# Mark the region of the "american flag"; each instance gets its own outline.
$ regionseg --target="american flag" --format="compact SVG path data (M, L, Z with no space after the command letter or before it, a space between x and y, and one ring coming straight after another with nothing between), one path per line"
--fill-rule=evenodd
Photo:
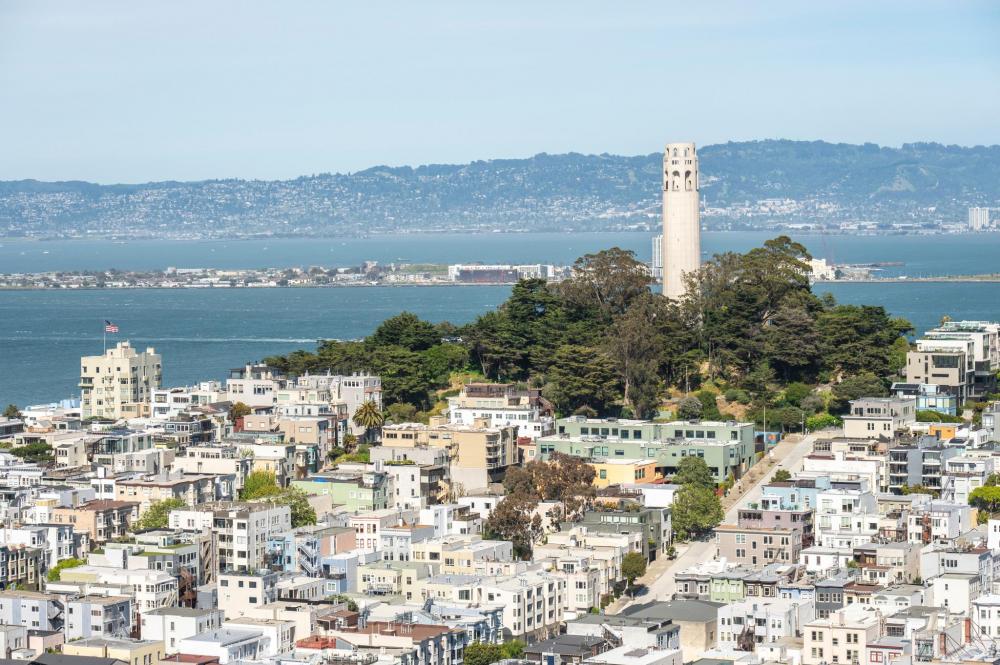
M108 320L105 320L105 333L119 333L119 327L115 324Z

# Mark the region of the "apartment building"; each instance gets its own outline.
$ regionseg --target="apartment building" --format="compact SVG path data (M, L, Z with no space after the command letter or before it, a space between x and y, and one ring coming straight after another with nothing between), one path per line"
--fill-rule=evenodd
M239 447L232 445L199 445L186 447L183 455L176 456L171 463L171 469L186 474L206 474L228 476L234 476L234 489L237 495L242 488L246 478L253 468L253 459L243 454Z
M935 384L926 384L897 382L892 384L891 393L897 397L908 397L916 399L916 411L932 411L946 415L958 415L958 401L955 395Z
M284 373L265 364L248 364L244 367L231 369L226 382L226 400L234 403L241 402L252 408L271 408L275 402L277 391L286 386L288 381Z
M773 598L763 599L756 598L729 603L718 609L718 648L727 650L754 651L762 645L773 644L784 638L793 638L801 634L804 625L815 619L815 608L812 600Z
M39 570L46 570L56 565L59 561L73 557L75 553L75 544L72 526L55 524L26 524L18 527L0 529L0 545L19 545L42 549L43 556Z
M133 599L132 608L133 615L131 625L135 626L139 624L138 614L163 607L172 607L178 603L178 579L171 573L154 570L133 570L91 565L90 564L63 570L61 574L60 582L49 586L54 590L65 591L71 589L88 589L113 590L114 595L131 595Z
M133 665L156 665L164 658L163 643L158 641L129 639L125 636L95 636L64 644L62 650L65 656L78 656L90 659L105 659Z
M42 593L31 591L7 590L0 592L0 625L12 625L23 626L30 629L49 631L59 631L63 629L65 618L65 600L56 594Z
M502 561L513 561L513 545L508 541L484 540L478 536L447 535L442 537L429 539L413 543L411 550L411 557L414 562L430 564L440 574L473 574L477 572L477 563L485 561L497 562Z
M580 457L593 462L602 462L613 459L655 459L657 474L669 477L676 473L680 460L689 456L703 458L717 482L724 482L730 475L739 479L755 462L754 429L752 423L693 421L678 421L667 423L626 419L597 419L575 416L556 420L556 434L539 438L536 443L537 458L547 460L555 452Z
M233 618L245 615L249 607L260 607L278 600L278 573L262 569L251 572L227 571L220 571L218 578L218 608L224 612L227 619Z
M715 529L717 539L719 556L738 565L745 565L758 570L769 564L776 563L790 564L798 562L802 547L802 535L800 530L789 528L773 528L722 524Z
M87 502L75 507L54 507L51 512L53 522L57 524L70 524L76 532L87 533L91 542L102 543L125 536L132 521L138 517L139 502L100 499Z
M216 566L219 571L231 570L242 571L258 570L267 562L267 547L269 539L291 528L291 511L289 506L271 503L229 502L220 502L187 507L170 513L169 528L190 531L210 531L213 535Z
M871 492L855 490L837 489L830 489L817 493L817 505L814 517L814 525L816 533L816 543L822 547L848 549L871 542L879 532L879 517L876 497Z
M990 457L983 457L960 454L948 457L945 461L941 487L941 500L961 504L968 504L970 494L976 489L983 486L990 475L998 468L996 458Z
M449 454L450 475L452 483L466 491L481 489L502 478L503 472L517 461L516 428L512 427L493 428L486 426L486 420L480 420L475 426L447 424L442 417L432 417L429 425L410 423L384 426L382 430L382 445L388 447L404 447L423 446L446 449Z
M844 436L851 438L890 438L916 421L916 399L908 397L886 397L884 398L864 398L850 401L849 412L842 417Z
M963 449L941 445L937 438L930 436L923 436L904 444L890 447L888 451L888 490L895 494L902 494L905 487L923 487L939 492L943 490L943 479L946 461L961 454Z
M153 389L151 400L152 404L151 417L159 419L173 418L195 406L226 401L226 393L220 382L212 380L201 382L195 386L164 388Z
M151 347L142 352L137 352L125 341L97 356L85 356L81 358L80 386L81 394L81 415L83 419L94 417L116 420L135 413L137 405L147 404L151 401L153 390L159 388L162 375L162 359Z
M385 509L361 512L350 516L347 521L347 526L355 530L356 547L366 552L377 552L380 546L382 529L389 527L395 527L417 523L417 512L412 510Z
M350 375L313 375L308 373L297 378L295 385L300 388L318 389L327 390L331 400L343 404L347 413L346 422L349 432L360 437L365 434L364 428L354 424L352 418L354 414L362 404L369 401L374 402L381 410L383 406L381 376L358 373Z
M292 486L312 495L329 496L333 504L340 506L351 512L383 510L390 507L390 500L394 487L391 482L391 476L385 472L372 469L338 469L333 471L314 474L303 479L291 481Z
M872 607L854 604L833 612L827 618L818 618L808 622L803 627L803 638L802 661L805 665L862 665L868 644L880 638L881 614Z
M907 518L907 541L913 543L920 543L927 544L938 540L951 541L972 528L971 511L969 506L935 500L913 507Z
M213 608L198 609L183 607L167 607L146 612L141 615L141 635L143 639L163 642L167 654L177 653L180 641L198 634L219 629L224 619L224 611Z
M489 428L516 427L518 437L532 440L554 433L553 407L542 398L540 389L520 388L514 384L470 383L463 386L459 395L448 398L448 416L450 424L474 426L478 420L484 420Z
M65 631L67 640L69 641L91 637L124 637L130 635L133 613L132 598L128 596L85 595L80 597L67 600Z
M980 321L945 322L941 327L928 331L916 341L916 349L907 353L906 375L908 383L922 383L937 384L944 390L956 396L959 404L980 399L987 394L996 391L996 373L1000 366L1000 324Z
M31 590L39 590L41 586L41 577L47 566L48 553L39 547L12 544L10 545L0 545L0 588L21 588Z
M892 542L890 543L871 543L863 545L857 545L853 548L852 559L858 570L860 579L869 582L885 586L891 584L910 583L921 578L920 546L914 543Z
M235 490L235 477L221 478L215 475L203 474L189 474L175 472L171 473L126 480L117 480L115 486L117 500L138 503L138 512L140 516L154 503L170 499L178 499L191 506L200 505L220 499L233 499Z

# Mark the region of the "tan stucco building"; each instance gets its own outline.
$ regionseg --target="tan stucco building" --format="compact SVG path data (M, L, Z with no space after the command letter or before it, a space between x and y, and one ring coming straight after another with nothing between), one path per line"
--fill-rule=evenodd
M383 426L382 445L389 447L425 447L442 448L448 450L451 481L456 489L460 486L465 492L484 488L501 477L505 469L515 463L517 454L516 443L517 430L515 426L494 428L486 427L485 421L477 420L474 426L449 424L441 417L432 417L430 424L408 423Z
M161 356L151 347L142 352L137 352L126 340L105 351L103 355L81 357L80 386L81 393L81 418L97 417L114 419L139 415L146 410L136 405L151 403L153 389L159 389L162 372Z

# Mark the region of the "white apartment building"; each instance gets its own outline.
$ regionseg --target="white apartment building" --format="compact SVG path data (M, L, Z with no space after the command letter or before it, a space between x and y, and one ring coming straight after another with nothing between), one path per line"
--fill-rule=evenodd
M926 544L936 541L950 541L972 528L970 506L935 500L918 506L914 506L907 518L907 541L913 543L922 543Z
M479 422L485 421L488 428L517 427L517 437L533 439L555 433L555 421L551 414L546 413L538 396L529 390L522 390L511 384L495 384L478 383L465 385L458 396L448 398L448 415L449 423L455 425L475 426Z
M815 544L823 548L848 549L871 541L879 532L879 517L876 497L870 492L863 492L852 490L829 489L817 493L815 514L814 518Z
M928 581L939 607L945 608L952 613L967 614L971 612L972 602L982 594L983 588L979 576L974 574L946 573Z
M223 624L223 628L237 631L260 632L267 640L267 645L261 654L262 658L274 658L281 654L292 653L294 647L295 627L295 622L287 620L280 620L243 617L233 620L228 620Z
M159 387L162 375L162 359L151 346L143 352L136 352L126 340L98 356L85 356L81 358L80 384L81 394L81 418L99 417L116 420L128 416L141 415L141 411L137 411L137 405L150 403L153 391Z
M968 207L968 219L969 229L974 232L988 230L991 226L990 215L991 209L987 207Z
M381 541L381 530L386 527L392 527L417 523L417 511L393 508L364 512L351 516L348 520L347 526L355 530L357 548L366 552L375 552L379 549Z
M274 405L277 392L287 384L285 376L277 370L262 364L253 365L249 364L244 367L231 370L230 375L226 382L226 399L234 403L241 402L252 408L268 408Z
M973 600L971 616L975 629L974 633L988 640L995 640L1000 639L1000 595L994 594L981 595Z
M244 616L249 608L262 606L276 601L278 594L277 586L278 582L278 573L262 570L254 572L220 572L218 580L218 608L224 612L227 619L232 619Z
M177 653L180 641L198 634L219 629L222 625L224 614L222 610L212 608L198 609L183 607L167 607L141 613L141 635L143 640L156 640L164 642L166 654Z
M201 382L196 386L191 386L155 389L152 393L151 417L158 419L165 419L173 417L196 406L225 401L227 397L227 393L223 388L220 382L212 380Z
M880 637L881 614L870 606L855 603L833 612L826 618L812 620L805 624L802 631L803 637L802 661L803 665L858 665L865 662L866 646Z
M259 631L238 630L221 628L181 640L178 644L178 651L182 653L212 657L217 658L220 665L227 665L231 662L258 661L262 659L269 646L269 640Z
M881 397L879 398L864 398L851 401L849 413L843 416L843 428L844 436L850 438L892 438L897 432L916 422L916 399L908 397Z
M216 560L219 570L253 571L265 566L268 539L292 528L290 506L270 503L223 502L185 508L170 512L169 523L170 528L191 531L212 531L216 538Z
M756 598L749 598L743 601L734 602L719 608L717 624L718 648L726 650L753 651L757 645L772 644L783 638L797 636L805 624L815 619L815 606L812 599Z
M941 500L959 504L968 504L970 493L985 484L986 479L995 469L995 461L993 457L984 457L961 455L945 459L942 479Z
M338 402L346 405L348 426L350 433L360 436L364 434L364 428L356 426L351 419L359 407L365 402L372 401L378 405L379 409L383 409L382 388L381 377L373 375L357 373L350 375L312 375L308 374L297 377L296 386L300 388L325 389L329 394L329 399L333 402Z

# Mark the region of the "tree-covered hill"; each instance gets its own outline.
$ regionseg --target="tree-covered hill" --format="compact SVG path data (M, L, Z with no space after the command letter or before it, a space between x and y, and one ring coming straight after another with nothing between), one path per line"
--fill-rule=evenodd
M625 156L568 154L541 154L525 159L477 161L468 164L409 167L375 167L351 174L320 174L283 181L233 180L106 185L75 181L50 183L31 180L0 182L0 235L45 235L83 232L160 235L331 234L397 230L468 229L608 229L657 223L662 155ZM962 147L920 142L897 147L769 140L704 146L699 150L707 224L754 225L775 221L833 223L852 221L939 223L964 220L968 205L1000 206L1000 146ZM785 200L777 207L767 202Z

